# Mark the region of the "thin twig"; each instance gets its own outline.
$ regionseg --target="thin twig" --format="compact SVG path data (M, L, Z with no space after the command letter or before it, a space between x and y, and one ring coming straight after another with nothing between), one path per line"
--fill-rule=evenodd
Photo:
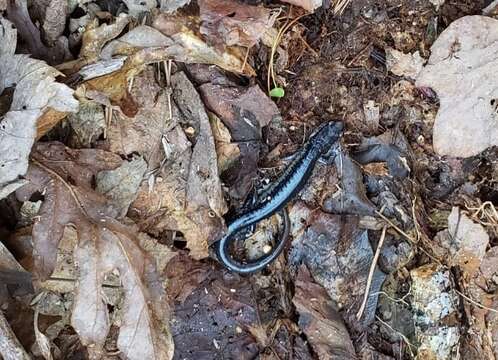
M360 320L362 316L366 306L368 300L369 294L370 289L374 273L380 253L386 234L387 226L385 225L382 230L381 236L373 259L370 268L367 280L367 282L364 296L363 301L357 314L357 319Z
M393 328L392 326L385 322L377 316L375 316L377 321L378 321L383 325L390 329L392 331L399 335L408 346L408 348L410 352L411 357L414 358L414 353L412 352L412 348L416 349L416 347L412 344L411 343L405 335L399 331Z
M274 42L271 49L270 58L268 67L267 82L268 91L271 91L271 79L273 82L274 87L278 87L275 79L274 62L274 58L276 50L285 32L299 20L308 14L304 14L297 17L288 23L285 24L278 32Z
M376 210L376 214L378 215L400 234L406 238L412 245L418 246L417 241L414 240L414 239L401 229L388 218L380 212ZM432 255L426 250L423 247L419 246L420 250L425 253L428 257L437 263L442 266L444 266L444 264L440 263L442 262Z
M498 313L498 310L491 308L485 306L477 302L456 289L455 290L456 294L457 293L466 300L478 307L496 313Z
M33 162L51 175L55 177L60 181L62 182L64 186L68 189L71 195L75 201L78 207L83 214L90 219L91 219L71 186L58 174L54 171L44 165L37 160L33 158L31 159Z

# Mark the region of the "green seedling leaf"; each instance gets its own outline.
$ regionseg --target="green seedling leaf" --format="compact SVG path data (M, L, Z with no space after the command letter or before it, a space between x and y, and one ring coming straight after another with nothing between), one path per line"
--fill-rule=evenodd
M274 87L270 92L270 96L273 97L281 98L284 97L285 93L284 89L280 87Z

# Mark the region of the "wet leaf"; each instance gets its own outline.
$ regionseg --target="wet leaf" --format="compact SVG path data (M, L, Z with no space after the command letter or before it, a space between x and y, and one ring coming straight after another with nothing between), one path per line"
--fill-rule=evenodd
M358 220L357 216L333 215L318 211L312 211L299 201L291 209L289 213L291 223L295 224L291 232L294 236L293 249L289 257L290 265L295 266L302 261L308 268L311 274L318 284L324 287L330 297L339 307L349 329L361 329L374 320L376 306L378 298L378 292L386 276L382 271L376 269L374 273L367 305L367 310L360 322L356 319L356 313L363 297L369 269L373 256L373 252L368 237L367 231L358 228Z
M19 342L4 316L3 312L0 312L0 355L6 360L30 360L31 358Z

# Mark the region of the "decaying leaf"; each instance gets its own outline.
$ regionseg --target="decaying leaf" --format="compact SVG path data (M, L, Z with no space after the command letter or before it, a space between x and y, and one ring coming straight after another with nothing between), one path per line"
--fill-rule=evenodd
M267 30L272 27L276 17L271 15L271 11L261 6L252 6L235 1L227 0L199 0L200 16L202 23L200 30L202 34L206 35L210 42L216 45L218 49L222 49L226 46L231 46L236 45L248 47L255 45Z
M110 327L108 312L101 290L105 274L115 271L119 272L124 293L124 304L122 310L122 322L118 339L118 348L127 359L171 359L173 352L173 346L167 325L168 309L163 288L156 272L154 262L141 248L136 227L125 225L114 219L119 214L102 196L91 189L91 181L98 168L109 166L108 156L104 151L62 149L55 151L49 147L38 149L33 155L36 164L31 166L26 177L31 183L23 196L34 190L45 191L45 199L33 228L33 241L35 264L35 274L41 279L46 279L55 268L57 249L65 228L70 224L76 228L78 240L73 256L79 272L72 314L71 323L92 356L98 358L102 355L104 343ZM84 163L92 156L91 161ZM56 161L57 157L63 161Z
M310 209L300 201L292 206L289 213L291 224L295 224L290 234L294 234L293 248L290 258L291 264L296 265L302 261L306 265L316 282L324 287L330 297L342 311L344 319L349 328L361 328L374 320L375 311L378 298L378 293L386 276L381 270L376 269L374 273L367 305L367 310L362 321L358 323L356 312L364 294L366 281L373 256L373 252L368 237L367 231L358 228L358 220L357 216L333 215Z
M145 155L149 160L149 168L153 169L161 164L152 192L147 184L143 184L132 207L133 218L149 231L159 233L167 229L181 231L185 237L192 256L197 259L208 256L208 245L218 238L222 230L221 215L227 212L219 178L215 145L209 120L199 96L195 89L186 76L180 72L173 75L171 79L173 90L171 100L160 90L151 72L146 71L138 77L134 84L145 93L142 97L137 97L137 101L140 105L139 111L136 117L127 123L118 124L121 130L109 132L110 140L116 135L127 135L123 146L128 152L135 151ZM179 122L192 129L190 133L195 139L195 145L191 146L181 126L175 124ZM143 134L146 130L151 132L147 142L143 142ZM165 119L164 114L168 114L171 102L172 119ZM150 96L157 92L158 96Z
M55 77L61 74L58 71L41 61L32 59L25 55L13 55L16 45L12 25L9 21L1 18L0 39L3 48L0 58L0 93L6 88L16 86L10 110L4 116L0 123L0 184L10 182L26 172L28 164L28 157L35 138L42 136L44 132L37 132L37 127L46 132L68 113L78 111L78 101L72 97L73 91L65 85L55 82Z
M319 359L351 359L355 357L355 351L347 330L340 315L328 295L324 288L314 282L306 266L302 265L299 270L298 277L296 281L296 292L292 300L299 315L299 325L306 335Z

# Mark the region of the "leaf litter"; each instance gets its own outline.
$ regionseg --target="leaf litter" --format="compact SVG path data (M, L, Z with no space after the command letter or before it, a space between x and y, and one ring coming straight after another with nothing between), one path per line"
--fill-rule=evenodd
M0 1L0 123L2 127L0 169L0 354L5 358L118 358L128 359L259 358L263 359L394 358L468 359L496 357L498 336L497 297L497 155L492 125L494 110L493 77L484 76L496 61L493 50L494 15L479 4L403 1L395 7L363 1L184 1L24 1ZM225 232L225 221L248 204L253 192L265 188L283 171L319 122L341 119L347 125L335 157L317 165L307 186L287 207L292 221L291 243L280 258L262 272L248 277L231 274L210 259L209 246ZM279 226L273 217L259 226L244 247L249 258L268 249ZM457 122L447 128L447 115ZM486 11L488 16L464 16Z

